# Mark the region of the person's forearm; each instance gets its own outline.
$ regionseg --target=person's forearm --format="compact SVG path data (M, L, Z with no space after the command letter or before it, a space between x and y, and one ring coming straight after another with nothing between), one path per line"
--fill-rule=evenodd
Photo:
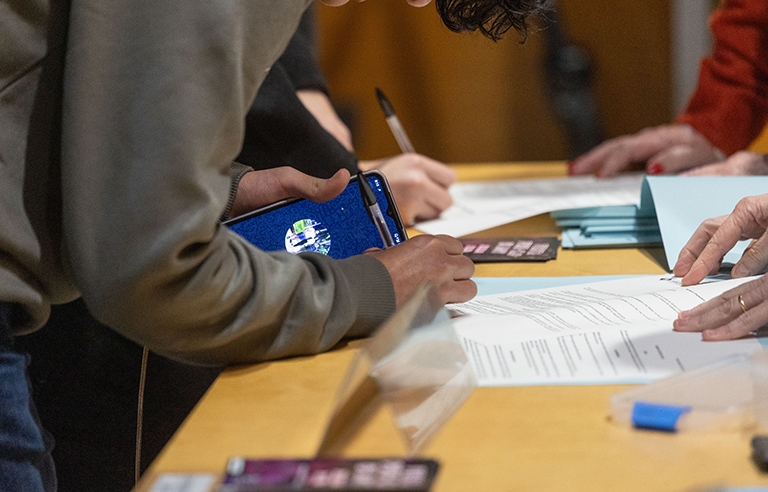
M109 3L87 0L73 5L65 93L62 167L65 202L63 210L68 265L94 316L131 338L159 352L180 359L213 364L250 362L262 359L323 350L347 334L364 331L394 308L394 294L384 266L369 257L354 265L261 252L217 223L230 195L229 164L239 150L245 113L267 68L289 37L309 0L252 0L224 4L206 1L136 4L127 0ZM350 271L369 269L374 280L366 285ZM267 8L277 23L255 30ZM377 292L385 299L377 314L370 299Z
M312 89L328 93L327 84L317 57L317 49L314 12L311 7L304 14L296 32L279 60L294 87L298 89Z

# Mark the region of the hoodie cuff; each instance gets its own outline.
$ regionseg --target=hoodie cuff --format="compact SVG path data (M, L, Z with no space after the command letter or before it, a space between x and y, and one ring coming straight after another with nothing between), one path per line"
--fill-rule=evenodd
M349 291L353 299L353 304L356 308L356 321L345 336L349 337L368 336L396 311L395 291L391 277L387 269L380 261L369 255L363 254L340 260L339 264L349 285Z
M229 214L232 208L239 185L241 178L242 180L243 175L254 169L246 165L235 162L232 162L230 166L230 177L231 181L228 201L224 210L220 217L220 221L224 221L229 218Z

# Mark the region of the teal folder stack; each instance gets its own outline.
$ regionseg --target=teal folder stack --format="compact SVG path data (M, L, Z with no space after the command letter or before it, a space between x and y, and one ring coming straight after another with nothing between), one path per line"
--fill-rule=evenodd
M598 248L647 247L662 246L664 250L669 270L674 266L680 252L699 226L704 220L731 213L741 198L768 193L768 176L646 176L642 184L640 205L596 207L562 210L550 213L562 229L562 247L575 249ZM750 241L741 241L724 258L724 265L737 262Z
M594 207L571 209L552 212L551 215L556 221L557 226L562 228L562 247L568 249L639 247L661 247L662 240L658 222L655 216L652 212L647 213L634 205L622 206Z

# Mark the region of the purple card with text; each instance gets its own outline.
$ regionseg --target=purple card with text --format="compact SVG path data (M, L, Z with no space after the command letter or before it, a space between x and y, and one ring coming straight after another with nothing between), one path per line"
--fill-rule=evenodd
M460 238L464 248L464 255L472 259L475 263L490 262L546 261L557 258L557 253L561 242L555 237L524 238L520 237L511 237L507 238Z
M343 492L428 492L437 474L438 466L437 461L426 459L379 458L363 459L340 459L328 458L255 460L234 458L229 461L226 474L218 492L280 492L284 491Z

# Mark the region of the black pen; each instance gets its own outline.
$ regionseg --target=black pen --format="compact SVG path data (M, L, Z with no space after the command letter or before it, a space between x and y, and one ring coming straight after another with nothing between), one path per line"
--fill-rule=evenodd
M361 172L357 174L359 188L364 203L368 211L370 217L377 229L380 235L385 247L394 246L394 241L390 232L378 203L376 196L366 178L364 174Z
M376 96L384 114L388 125L396 140L400 148L402 153L414 153L415 151L405 131L390 102L384 94L379 88L376 88Z

